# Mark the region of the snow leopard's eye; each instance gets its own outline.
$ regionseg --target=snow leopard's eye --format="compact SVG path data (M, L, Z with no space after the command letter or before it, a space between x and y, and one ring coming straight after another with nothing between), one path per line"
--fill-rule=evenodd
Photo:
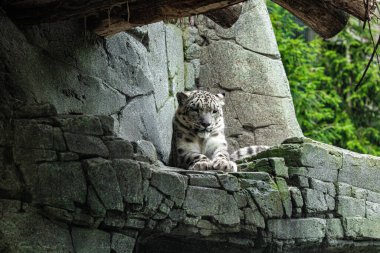
M199 109L195 107L191 107L190 110L192 112L198 112L199 110Z
M215 114L219 111L216 110L213 110L212 113Z

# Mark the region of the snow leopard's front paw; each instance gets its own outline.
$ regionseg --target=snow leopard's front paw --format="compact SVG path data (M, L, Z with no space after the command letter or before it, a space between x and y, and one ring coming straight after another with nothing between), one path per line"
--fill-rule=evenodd
M189 167L189 170L204 171L212 169L212 164L210 160L202 160L200 161L199 161L195 163Z
M237 165L233 162L226 159L216 159L214 160L213 161L213 168L214 170L218 170L228 172L236 172L237 170Z

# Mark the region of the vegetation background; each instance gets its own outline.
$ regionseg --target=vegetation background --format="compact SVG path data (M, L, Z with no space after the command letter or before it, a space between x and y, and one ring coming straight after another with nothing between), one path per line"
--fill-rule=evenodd
M268 0L268 7L274 28L280 52L289 80L297 117L305 136L330 144L358 152L380 156L380 70L376 55L367 73L363 83L356 91L355 88L361 77L372 53L375 44L367 27L363 31L363 24L354 18L350 19L348 26L334 38L326 40L316 36L312 39L309 38L307 28L300 23L294 16L284 9ZM376 41L379 31L378 24L372 24L372 33Z

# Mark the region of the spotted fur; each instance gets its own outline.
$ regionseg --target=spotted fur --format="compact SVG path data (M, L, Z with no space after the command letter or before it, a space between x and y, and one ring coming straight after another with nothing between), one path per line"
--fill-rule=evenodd
M227 144L224 133L224 121L222 108L224 104L224 94L219 94L215 95L209 92L197 90L189 92L181 92L177 93L177 97L179 105L175 115L174 124L174 136L173 140L175 145L175 150L174 165L180 167L191 170L210 170L237 171L237 167L235 163L231 161L227 149Z
M258 145L254 146L250 146L242 148L234 152L230 155L230 159L233 161L236 161L244 158L253 156L270 148L270 146Z
M174 134L173 142L174 158L173 165L177 167L193 170L210 170L237 171L236 161L243 158L255 155L270 148L269 146L251 146L239 149L230 155L227 150L227 144L224 132L224 121L222 108L224 104L224 94L219 94L215 95L209 92L197 90L195 91L177 93L177 97L179 105L174 118Z

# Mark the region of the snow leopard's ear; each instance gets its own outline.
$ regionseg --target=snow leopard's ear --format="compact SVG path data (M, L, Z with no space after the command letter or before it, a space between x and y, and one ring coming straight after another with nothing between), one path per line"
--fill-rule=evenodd
M225 105L225 93L220 93L215 96L219 99L220 104L223 106Z
M189 94L186 92L178 92L176 95L178 102L180 106L183 106L185 102L189 97Z

